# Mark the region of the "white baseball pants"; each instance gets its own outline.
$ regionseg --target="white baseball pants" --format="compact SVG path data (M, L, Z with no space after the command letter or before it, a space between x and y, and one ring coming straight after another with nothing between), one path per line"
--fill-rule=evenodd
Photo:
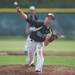
M44 60L43 55L43 49L44 45L43 42L36 42L29 37L28 37L26 45L26 49L28 50L28 56L27 60L28 58L27 63L30 64L33 62L33 61L35 53L36 50L37 54L37 61L35 67L35 71L38 70L38 71L42 71L43 64ZM32 58L33 59L30 58L31 56Z

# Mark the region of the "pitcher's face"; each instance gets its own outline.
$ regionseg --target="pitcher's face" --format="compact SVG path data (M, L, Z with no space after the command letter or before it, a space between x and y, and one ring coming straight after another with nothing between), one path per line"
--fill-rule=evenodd
M53 20L51 16L47 16L49 17L46 17L44 21L44 25L46 25L47 26L51 24L52 26L51 22L52 24Z

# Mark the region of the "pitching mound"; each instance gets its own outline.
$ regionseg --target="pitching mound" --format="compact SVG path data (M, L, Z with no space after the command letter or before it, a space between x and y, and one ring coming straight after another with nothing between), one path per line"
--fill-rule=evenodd
M8 65L6 66L1 66L0 69L0 75L36 75L34 71L34 67L28 67L24 65ZM57 66L48 65L44 65L42 74L39 75L75 75L75 68L71 67Z

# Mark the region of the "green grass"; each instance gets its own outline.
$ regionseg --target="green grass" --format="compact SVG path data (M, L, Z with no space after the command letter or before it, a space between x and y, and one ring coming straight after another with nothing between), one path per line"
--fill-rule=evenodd
M48 50L52 51L50 50L55 51L75 51L75 40L59 40L55 41L49 44L48 47L44 48L47 50Z
M58 65L71 66L75 67L75 57L66 56L68 57L62 56L47 56L46 55L44 64L54 65ZM0 65L4 65L13 64L25 64L25 56L0 56Z
M25 43L25 39L22 37L5 37L1 38L0 36L0 51L23 51L24 49ZM64 51L75 51L75 40L59 40L55 41L51 43L46 47L45 46L44 50L55 51L61 51L59 50Z
M24 48L25 43L25 39L22 37L0 37L0 51L17 51L21 50L21 52ZM61 50L62 51L75 51L75 41L73 40L59 40L55 41L49 44L50 45L43 50L57 51ZM47 56L46 55L44 64L57 65L72 66L74 66L75 68L75 57L67 56ZM25 56L0 56L0 65L15 64L25 64Z
M25 41L25 39L21 37L1 37L0 40L0 51L19 51L24 49Z
M24 56L0 56L0 65L4 65L13 64L24 64L25 61Z
M67 56L46 56L45 59L45 64L55 65L59 65L70 66L74 66L75 68L75 57Z

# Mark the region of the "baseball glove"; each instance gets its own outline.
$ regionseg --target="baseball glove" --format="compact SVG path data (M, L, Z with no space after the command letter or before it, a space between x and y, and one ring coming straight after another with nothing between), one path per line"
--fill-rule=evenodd
M59 37L55 34L51 34L49 37L49 33L44 42L45 47L46 46L51 42L58 38Z
M50 38L49 37L48 41L51 42L56 39L58 38L58 36L54 34L52 34Z

